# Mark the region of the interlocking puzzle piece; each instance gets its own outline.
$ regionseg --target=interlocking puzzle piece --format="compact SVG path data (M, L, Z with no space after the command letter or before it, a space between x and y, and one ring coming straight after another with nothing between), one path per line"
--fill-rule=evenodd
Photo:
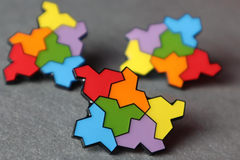
M81 40L82 37L86 35L87 31L86 27L84 22L78 22L75 28L70 27L65 25L60 26L59 28L55 30L55 32L58 36L58 43L64 44L69 46L71 51L72 56L76 56L80 55L82 48L83 44Z
M3 71L7 82L14 81L16 78L18 74L23 75L30 77L31 76L39 70L39 68L35 65L36 57L28 55L24 53L21 44L14 44L11 49L9 56L9 57L12 61L11 64L6 67Z
M150 107L148 103L147 98L145 94L145 92L137 90L137 84L138 78L129 68L125 68L122 72L122 73L124 77L124 81L112 84L109 97L110 98L116 99L118 102L120 107L123 107L131 104L135 104L138 107L144 112L146 112L149 108Z
M85 146L87 146L101 142L99 143L101 143L111 152L116 148L117 144L111 129L105 128L104 129L103 125L105 114L106 113L95 104L92 104L89 109L91 116L77 121L76 124L74 131L74 136L82 138Z
M44 50L46 49L45 42L44 43L44 38L48 36L52 31L48 28L36 28L38 29L34 29L30 35L29 35L22 33L19 32L12 36L9 40L9 41L13 44L21 43L24 53L29 55L37 57L36 56L38 55L39 51Z
M58 43L57 42L58 37L57 36L53 31L50 35L45 38L45 40L46 50L42 51L40 51L36 60L36 65L41 68L43 66L47 63L47 62L52 61L60 63L63 63L64 59L68 57L71 57L71 53L69 47L65 45Z
M127 49L125 53L126 55L129 59L120 66L121 71L122 70L126 67L130 68L131 70L140 75L145 75L149 73L154 67L153 66L150 62L151 58L151 55L149 54L144 53L140 51L138 42L137 40L133 40L129 42Z
M136 28L129 32L126 36L129 40L138 40L140 46L140 50L145 53L152 54L154 49L161 46L161 43L159 37L167 28L167 26L163 23L159 23L161 24L154 24L149 26L148 31L146 31Z
M87 96L93 101L94 101L100 96L104 97L108 97L109 95L110 88L112 83L115 83L124 80L122 73L115 71L107 69L105 69L99 74L88 65L74 69L76 79L77 78L81 78L85 79L85 85L84 83L83 93Z
M215 63L214 64L210 64L208 54L205 52L198 49L195 49L194 54L186 57L187 61L188 67L180 76L184 81L186 81L198 79L201 73L205 74L209 76L213 76L218 73L221 69L220 65Z
M119 136L119 135L127 133L129 130L130 123L131 119L140 119L143 115L144 113L137 107L133 104L122 108L120 108L116 100L103 97L99 97L95 102L105 113L104 127L112 129L114 136Z
M155 134L156 123L152 120L146 115L144 115L140 120L136 120L132 119L129 131L129 133L116 137L116 139L118 146L134 149L140 144L142 144L148 151L152 153L165 149L165 148L164 144L162 140L156 139L154 138Z
M75 57L70 57L66 58L62 64L56 62L50 61L44 65L41 69L41 71L45 74L49 74L53 73L53 74L56 84L64 87L69 88L71 87L72 82L75 82L76 80L74 77L73 72L72 72L74 68L81 66L84 62L85 60L80 56L73 56Z
M68 14L66 13L60 13L59 9L57 4L48 1L44 1L42 5L42 8L46 11L38 17L38 20L40 28L48 27L49 28L52 30L54 30L58 28L58 27L62 25L66 25L71 27L75 27L77 22Z
M163 59L170 55L171 53L175 53L179 56L185 56L193 54L194 50L194 48L192 48L183 44L181 39L181 35L178 33L173 33L169 30L166 30L160 37L162 45L160 48L156 48L153 53L153 55Z
M170 132L173 127L171 121L173 119L182 117L184 114L185 106L185 102L183 101L178 100L174 102L173 106L162 97L157 97L155 98L149 99L150 108L146 114L154 121L156 122L156 127L155 138L160 139L164 139L165 136Z
M183 116L185 107L185 102L177 100L173 105L169 103L162 97L158 97L147 100L148 107L144 108L146 96L144 92L136 90L137 84L137 77L130 69L126 68L122 71L123 79L113 83L101 83L106 81L110 78L115 77L117 72L112 71L112 72L103 74L106 69L100 74L97 74L90 66L84 66L75 69L75 78L85 78L85 87L82 87L83 91L87 85L97 83L103 88L97 88L97 92L96 97L99 97L94 102L90 100L90 104L94 103L90 108L94 105L99 109L101 109L100 118L96 118L95 114L90 110L92 117L77 121L75 129L74 136L82 137L86 145L90 145L99 142L103 143L105 145L108 134L103 133L102 129L107 129L111 130L110 141L115 137L116 144L108 150L113 151L116 146L116 145L134 149L141 143L151 153L164 149L165 147L162 140L168 134L172 128L171 120ZM110 92L109 97L103 97L98 95L104 92L105 85L108 89L106 95ZM94 88L90 88L90 93L94 93ZM99 131L102 136L97 135ZM89 120L85 122L81 122L84 120ZM101 78L106 76L107 78ZM122 103L122 108L120 104L120 103ZM89 127L86 127L88 123ZM111 96L113 93L114 97Z
M169 29L173 32L176 33L181 33L183 43L188 46L195 48L197 45L197 40L195 39L195 35L196 35L200 32L202 28L201 26L201 22L200 18L193 18L188 14L186 14L183 16L178 20L172 19L174 18L166 17L164 21L164 22L168 28Z
M187 61L185 56L181 57L178 57L175 53L171 53L167 58L163 59L153 56L152 57L151 62L154 66L156 70L158 73L162 73L166 72L168 81L171 85L181 88L183 85L183 81L180 76L187 68Z

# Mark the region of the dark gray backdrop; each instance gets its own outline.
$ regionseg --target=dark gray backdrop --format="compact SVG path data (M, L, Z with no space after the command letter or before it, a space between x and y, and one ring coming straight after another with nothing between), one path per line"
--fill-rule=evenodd
M240 80L239 70L240 66L240 19L240 1L234 0L204 0L200 1L192 0L118 0L53 0L58 3L62 12L67 12L78 21L85 20L89 34L84 41L83 55L89 64L99 72L105 67L118 70L120 64L126 60L124 52L128 42L125 38L126 33L136 26L146 30L149 24L162 22L166 15L177 19L185 13L189 13L193 16L198 16L202 18L203 31L197 38L199 42L198 48L208 51L212 62L217 62L223 67L223 71L214 78L202 77L197 81L186 83L183 90L177 89L169 86L164 75L159 75L154 71L145 77L140 77L138 88L146 92L149 97L162 95L171 102L178 98L187 101L186 117L173 123L174 129L164 141L167 149L153 156L149 156L140 147L134 152L123 150L116 155L109 155L99 145L84 149L79 140L73 139L71 137L75 121L86 116L87 101L80 94L80 87L76 87L73 91L67 91L55 87L53 80L48 78L29 82L25 82L15 85L5 85L4 77L0 73L0 159L100 159L165 159L169 160L216 159L239 159L240 140L240 118L239 114ZM32 29L37 27L36 17L41 13L41 0L1 0L0 7L0 68L2 69L9 64L7 57L10 47L6 42L9 37L18 31L29 33Z

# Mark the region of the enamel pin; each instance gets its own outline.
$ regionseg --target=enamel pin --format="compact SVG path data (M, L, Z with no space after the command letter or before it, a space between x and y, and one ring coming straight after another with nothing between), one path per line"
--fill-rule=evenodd
M186 14L177 20L169 17L165 17L164 23L154 24L150 25L147 31L136 28L129 32L126 36L129 41L125 54L127 57L129 59L120 66L120 70L122 70L126 67L130 68L134 73L144 76L154 69L159 73L166 73L169 84L178 88L182 88L185 81L195 80L198 79L201 73L209 76L213 76L217 74L221 69L218 63L210 64L208 54L204 51L197 49L197 41L195 37L202 29L200 18L193 18L188 14Z
M73 138L79 138L83 141L83 146L90 146L94 144L100 144L112 154L118 146L126 148L134 149L139 145L146 149L150 154L165 149L163 140L172 129L173 128L171 120L183 117L185 108L185 101L177 100L172 104L165 100L161 95L154 98L148 98L144 92L137 89L138 77L128 68L126 68L121 72L105 69L100 73L98 73L89 66L87 65L74 69L76 79L81 80L84 82L82 89L82 93L90 103L90 106L87 111L87 117L77 120L75 126L73 133Z
M73 68L79 67L83 65L85 60L80 54L82 50L83 44L80 40L87 35L87 30L84 22L78 22L74 19L67 13L60 13L58 6L54 3L46 1L44 1L41 7L45 10L38 18L39 28L33 29L30 35L19 32L10 37L9 41L12 46L9 56L11 63L3 70L5 77L7 83L16 81L18 75L21 75L29 77L40 71L44 74L53 74L56 85L61 86L67 88L71 87L72 83L76 81L72 72Z

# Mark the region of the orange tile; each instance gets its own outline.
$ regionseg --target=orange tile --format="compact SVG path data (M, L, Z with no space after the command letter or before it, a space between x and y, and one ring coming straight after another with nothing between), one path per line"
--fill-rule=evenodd
M180 88L183 86L183 82L185 82L180 78L180 74L184 72L187 68L187 64L186 57L184 56L178 57L174 52L167 57L168 58L162 59L152 55L151 62L155 68L157 72L161 73L165 73L167 74L168 82L169 84Z
M37 57L36 56L38 55L39 51L45 50L46 48L44 40L44 38L48 36L52 31L48 28L37 28L39 29L34 29L30 35L29 35L22 33L19 32L12 36L9 40L12 44L14 44L21 43L24 53L29 55Z
M119 104L120 107L123 107L131 104L135 104L138 107L144 112L146 112L150 107L146 97L145 92L137 90L137 84L138 78L129 68L125 68L122 72L123 75L125 80L112 84L110 91L110 94L109 98L112 98L117 100Z

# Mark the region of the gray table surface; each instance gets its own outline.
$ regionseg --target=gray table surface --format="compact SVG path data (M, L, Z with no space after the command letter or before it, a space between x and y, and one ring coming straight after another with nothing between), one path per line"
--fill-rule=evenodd
M126 60L124 53L128 42L125 38L126 33L136 26L146 30L149 24L162 22L165 16L179 18L185 13L201 17L203 27L203 31L197 38L199 42L198 48L205 50L209 53L212 62L217 62L223 67L223 71L214 78L202 77L197 81L186 83L183 90L170 87L167 83L165 75L160 75L153 71L148 76L139 78L138 88L145 91L149 97L161 95L172 102L176 99L186 100L187 104L185 117L178 121L173 122L174 130L168 135L164 141L167 149L151 157L139 147L135 151L121 150L117 155L110 155L99 145L83 149L81 142L71 137L75 121L86 116L86 110L89 104L80 94L80 86L71 91L55 88L53 80L49 78L23 82L15 85L5 85L4 75L0 73L0 159L20 159L70 159L160 159L175 160L210 159L230 159L235 160L240 158L240 89L240 30L240 8L240 0L204 0L200 1L184 0L180 1L174 0L123 0L119 1L107 0L53 0L59 4L61 11L70 13L77 21L85 21L89 32L88 37L83 40L85 46L82 55L86 58L86 62L98 71L107 68L118 70L120 64ZM1 0L0 7L0 68L2 69L9 64L7 57L10 47L6 42L9 37L18 31L29 33L32 29L37 27L36 17L41 14L41 0Z

